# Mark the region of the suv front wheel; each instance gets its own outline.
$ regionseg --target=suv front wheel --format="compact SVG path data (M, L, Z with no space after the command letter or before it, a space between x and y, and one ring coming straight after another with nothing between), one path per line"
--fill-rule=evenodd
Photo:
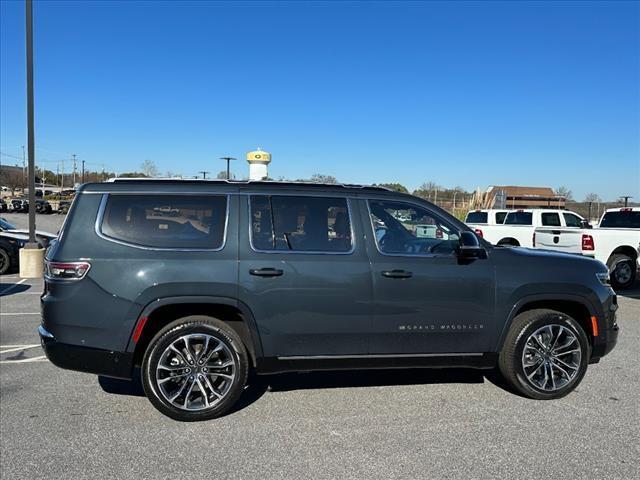
M563 313L551 310L538 309L522 313L515 318L506 338L499 360L499 367L502 374L511 386L526 397L543 400L561 398L575 389L585 375L590 354L590 347L586 334L580 325L572 318Z
M162 413L176 420L183 421L195 421L211 419L221 416L234 405L242 393L247 380L248 368L248 358L246 350L241 340L232 328L220 320L205 316L190 316L178 320L166 326L151 340L144 357L142 367L142 381L145 392L152 404Z

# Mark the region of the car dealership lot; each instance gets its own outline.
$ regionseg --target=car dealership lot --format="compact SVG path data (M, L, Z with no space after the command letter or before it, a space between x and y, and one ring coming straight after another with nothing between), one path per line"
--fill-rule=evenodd
M570 478L637 478L640 461L638 346L640 341L640 287L619 297L621 330L618 347L599 364L592 366L576 391L560 401L543 402L528 400L509 393L478 372L467 370L290 374L264 378L250 387L237 411L217 420L196 424L177 423L161 415L143 398L139 384L98 378L88 374L60 370L44 359L38 340L40 280L20 280L16 274L0 277L0 471L3 478L90 477L140 478L194 474L224 478L496 478L562 476ZM38 228L56 232L64 216L38 216ZM26 215L2 215L20 227L26 220Z

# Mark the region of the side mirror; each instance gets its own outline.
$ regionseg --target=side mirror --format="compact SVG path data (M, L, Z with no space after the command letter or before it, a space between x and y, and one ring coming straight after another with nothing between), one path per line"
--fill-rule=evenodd
M484 247L480 243L479 239L473 232L467 231L461 231L459 234L460 240L459 245L456 251L458 258L466 260L479 259L483 259L487 258L487 253Z
M591 229L594 227L588 222L590 221L585 220L581 220L581 228L586 229Z

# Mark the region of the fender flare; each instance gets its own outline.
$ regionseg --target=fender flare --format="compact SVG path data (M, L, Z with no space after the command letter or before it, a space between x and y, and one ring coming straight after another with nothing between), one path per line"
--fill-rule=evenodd
M141 311L129 334L129 338L126 351L129 352L135 352L136 344L133 339L133 335L140 323L144 321L155 311L159 308L169 305L190 304L200 304L223 305L234 307L238 309L244 318L246 324L250 335L256 360L263 357L263 350L255 318L251 310L246 304L239 300L231 297L205 296L177 296L173 297L163 297L149 302Z
M600 316L589 299L583 296L574 294L550 293L535 294L527 295L519 299L512 307L505 323L498 337L495 351L499 353L502 349L506 336L510 328L517 313L526 305L530 303L548 300L549 301L568 301L581 304L588 309L590 315L597 316L600 320Z

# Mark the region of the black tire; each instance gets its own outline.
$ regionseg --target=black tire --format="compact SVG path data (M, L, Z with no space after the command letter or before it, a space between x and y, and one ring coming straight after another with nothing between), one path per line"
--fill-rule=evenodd
M576 388L583 378L586 372L591 350L587 335L580 325L572 318L565 314L557 311L544 309L536 309L519 314L513 321L505 340L499 359L499 369L505 380L518 392L527 398L542 400L549 400L563 397ZM576 362L576 371L573 377L564 385L556 390L550 391L539 387L532 381L528 380L523 366L525 345L530 336L541 328L550 325L561 326L570 331L578 342L581 350L579 362ZM558 380L566 381L562 377L557 376Z
M0 247L0 275L7 273L10 270L11 266L11 259L9 254L4 248Z
M636 261L632 258L623 254L614 254L609 259L607 263L610 273L612 287L616 290L621 290L630 288L635 284L637 270Z
M237 401L241 395L246 385L249 367L249 358L245 347L242 341L232 328L222 321L212 317L195 315L182 318L169 324L158 332L150 342L146 350L142 365L142 384L147 397L156 409L165 415L173 419L186 422L208 420L224 415ZM189 411L177 407L164 397L160 390L157 377L156 370L163 353L170 345L181 337L189 334L204 334L209 335L225 345L233 358L235 375L223 398L213 406L194 411Z

